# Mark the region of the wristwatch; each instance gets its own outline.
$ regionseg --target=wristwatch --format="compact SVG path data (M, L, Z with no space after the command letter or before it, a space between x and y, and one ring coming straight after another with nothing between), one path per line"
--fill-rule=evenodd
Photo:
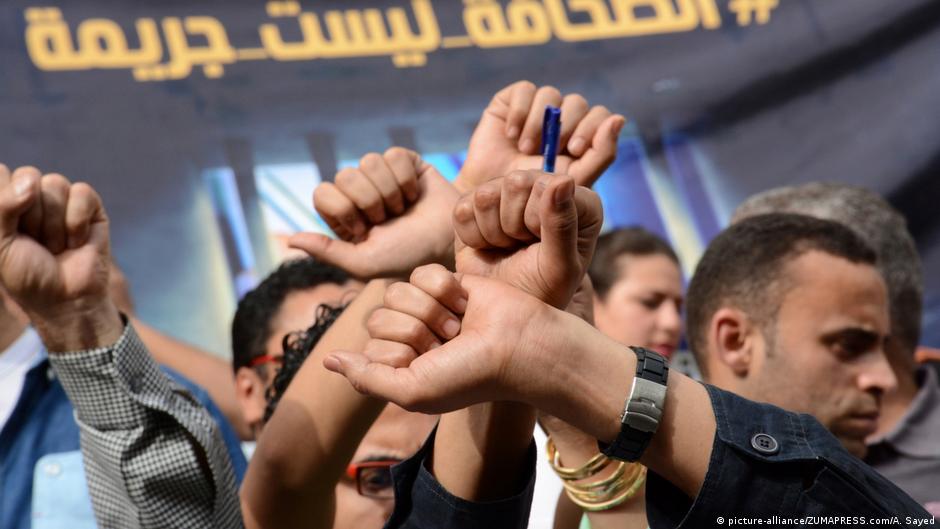
M630 394L626 401L621 418L621 429L619 435L610 445L598 442L601 452L608 457L626 461L635 461L640 458L660 424L664 407L668 374L668 363L659 353L640 347L630 347L637 357L637 368Z

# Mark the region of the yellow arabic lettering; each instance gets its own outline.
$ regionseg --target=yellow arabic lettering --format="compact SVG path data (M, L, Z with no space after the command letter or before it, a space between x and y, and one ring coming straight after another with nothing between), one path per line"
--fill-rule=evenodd
M30 8L25 11L24 16L28 24L26 30L25 37L28 53L33 62L39 69L49 71L74 70L84 70L92 67L88 57L76 51L73 43L70 29L62 18L61 10L54 8Z
M137 19L136 24L140 45L140 49L132 50L128 47L126 35L120 26L112 20L98 18L88 19L79 24L77 31L78 48L73 46L70 30L62 19L61 10L54 8L32 8L26 10L25 16L29 24L26 31L26 43L31 59L38 68L49 71L64 70L78 71L96 68L107 69L141 67L159 62L163 52L156 22L151 19Z
M139 50L133 51L129 49L124 32L116 22L106 19L88 19L80 24L77 32L80 49L93 67L104 68L129 68L158 63L163 53L156 23L153 19L139 19L136 24L141 45Z
M298 18L304 41L297 43L287 43L282 39L280 31L276 24L270 23L262 24L259 28L259 33L263 47L273 59L282 61L301 60L311 60L318 57L318 50L324 46L324 41L318 17L315 13L302 13Z
M465 0L466 6L463 13L464 24L473 43L482 48L542 44L551 39L551 27L546 13L542 4L535 0L513 0L509 3L505 16L500 5L493 0Z
M176 17L163 18L162 25L167 45L168 62L155 68L136 68L134 73L136 80L150 80L181 79L189 76L194 66L202 66L207 78L220 78L224 73L224 65L236 62L236 52L230 43L224 27L216 18L196 16L187 18L183 21ZM190 47L187 35L202 35L206 40L207 45L200 47Z
M720 17L714 0L611 0L612 13L602 0L567 0L567 9L562 0L544 0L556 35L560 39L566 41L578 41L691 31L700 26L709 29L720 27ZM591 22L572 23L568 16L568 10L574 13L585 13ZM651 11L652 15L637 16L638 10L644 8Z
M273 59L285 61L391 55L396 65L402 66L423 65L426 60L426 54L439 46L441 40L438 24L429 0L411 0L418 26L417 34L413 31L405 9L396 7L387 9L384 17L380 9L350 10L333 10L325 12L322 17L322 25L317 14L305 11L297 17L303 37L303 41L290 43L284 41L277 25L272 23L263 24L258 28L262 44ZM388 30L385 23L387 17Z

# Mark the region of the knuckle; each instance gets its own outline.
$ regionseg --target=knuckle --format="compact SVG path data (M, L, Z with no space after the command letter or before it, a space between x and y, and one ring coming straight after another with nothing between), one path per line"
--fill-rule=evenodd
M526 171L519 170L515 170L509 174L506 179L506 184L511 191L526 191L531 187L533 180L532 174Z
M487 183L477 189L474 194L473 200L475 208L486 209L490 209L494 207L499 203L500 195L499 188L491 183Z
M459 223L464 223L473 220L474 216L473 203L472 205L471 197L462 197L455 206L453 214L455 220Z
M79 183L72 184L69 191L70 196L70 200L75 198L90 199L94 199L98 196L93 188L88 184L84 182L77 182Z
M384 297L384 302L386 306L390 306L394 305L396 301L407 295L411 287L408 283L396 282L387 287Z
M586 99L581 95L576 93L567 95L564 99L565 103L567 103L572 106L585 109L588 108L588 103Z
M366 154L361 157L359 163L360 167L367 170L371 170L379 167L383 162L382 156L375 152L371 152Z
M339 171L336 175L334 179L335 184L341 188L346 187L353 183L357 179L358 175L358 171L352 168L347 167Z
M391 160L406 159L411 158L413 151L399 146L393 146L384 151L384 156L387 160Z
M58 173L51 173L43 176L41 181L43 187L53 188L59 190L68 190L71 184L67 178Z
M416 343L426 337L425 328L423 323L415 319L410 319L404 328L405 334L409 341Z
M366 323L366 327L370 334L370 335L374 333L377 334L381 329L384 321L385 315L383 314L384 308L379 308L372 312L367 319Z
M511 86L516 89L530 90L534 91L536 89L536 85L532 82L528 80L521 80L516 82Z
M539 91L544 97L557 98L561 99L561 92L555 87L551 85L546 85L539 89Z
M610 114L609 110L606 106L602 105L598 105L593 108L594 112L599 115L605 116Z

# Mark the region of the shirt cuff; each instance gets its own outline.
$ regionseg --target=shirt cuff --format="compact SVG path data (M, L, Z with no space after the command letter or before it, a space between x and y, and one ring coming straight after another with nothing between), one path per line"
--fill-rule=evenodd
M427 469L427 461L431 454L436 434L436 428L423 446L416 454L392 469L396 497L394 511L385 528L435 528L446 527L456 529L482 528L489 529L521 529L527 527L535 485L536 448L533 440L526 454L525 486L514 495L496 501L474 502L457 497L446 490Z
M50 362L75 409L78 418L83 424L99 430L122 430L140 426L144 421L147 411L140 401L140 395L147 395L152 399L169 398L173 392L173 383L164 376L139 338L132 326L128 323L118 341L111 346L81 351L53 354L49 355Z

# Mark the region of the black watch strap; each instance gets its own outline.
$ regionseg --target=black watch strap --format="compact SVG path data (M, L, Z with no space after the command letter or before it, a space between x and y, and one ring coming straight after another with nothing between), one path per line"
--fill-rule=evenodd
M621 416L621 429L619 434L611 444L598 443L601 452L608 457L626 461L635 461L639 459L647 447L659 423L659 419L655 420L641 417L642 428L638 428L628 424L628 413L635 394L631 393ZM668 363L661 355L653 351L640 347L630 347L637 357L636 377L662 386L662 394L664 395L668 377ZM660 415L663 410L659 409Z

